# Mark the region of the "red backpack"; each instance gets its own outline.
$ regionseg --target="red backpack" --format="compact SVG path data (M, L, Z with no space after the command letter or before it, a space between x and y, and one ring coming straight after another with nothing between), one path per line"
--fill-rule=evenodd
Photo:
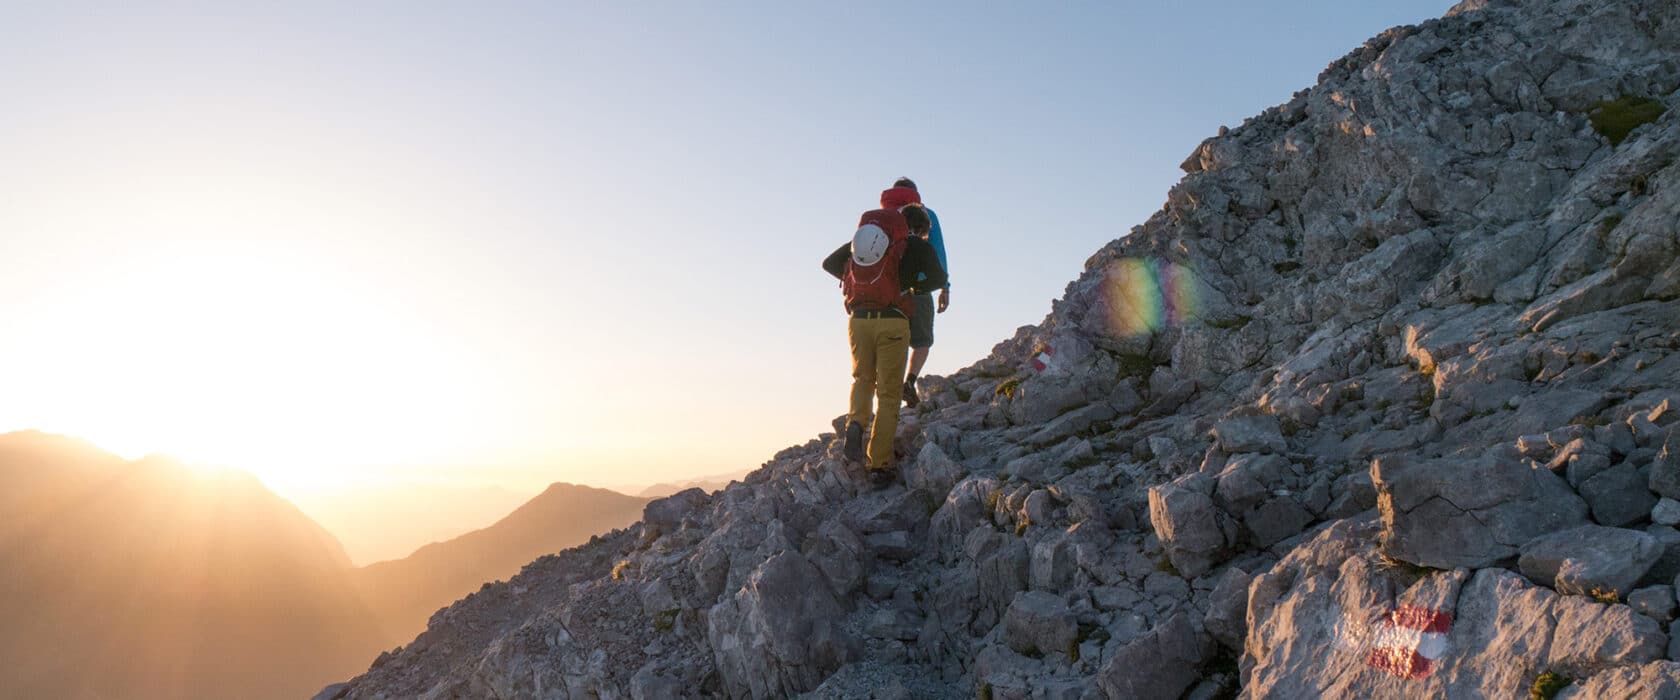
M852 256L848 260L842 284L847 311L898 309L909 319L914 311L914 298L904 292L899 280L899 266L908 244L909 232L904 217L895 210L882 209L865 212L860 219L858 231L853 235Z

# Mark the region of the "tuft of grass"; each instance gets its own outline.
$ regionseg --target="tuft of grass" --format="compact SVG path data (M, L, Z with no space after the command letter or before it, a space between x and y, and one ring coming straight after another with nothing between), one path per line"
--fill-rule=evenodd
M1286 274L1300 268L1301 264L1296 261L1285 261L1272 264L1275 274Z
M1666 112L1666 106L1654 99L1630 96L1624 96L1618 99L1600 103L1589 109L1588 116L1596 132L1606 137L1613 146L1618 146L1637 127L1656 120Z
M1605 426L1610 424L1610 419L1602 416L1595 415L1593 416L1581 416L1571 419L1570 424L1575 425L1580 425L1585 427L1594 429Z
M1209 320L1203 321L1206 325L1212 328L1223 330L1242 328L1252 321L1252 317L1245 315L1238 315L1232 319L1223 321L1213 321Z
M655 630L661 633L670 633L674 628L675 623L680 611L677 609L669 609L656 614L654 618L654 626Z
M993 690L992 685L988 682L982 682L977 686L976 693L977 700L993 700Z
M611 577L615 582L623 579L627 571L632 565L630 559L626 559L616 563L611 572Z
M1172 563L1168 556L1163 555L1161 559L1155 563L1155 570L1164 572L1176 577L1184 578Z
M1015 531L1016 537L1022 537L1030 525L1029 521L1024 519L1017 522Z
M1539 675L1531 687L1529 695L1530 700L1550 700L1555 697L1558 692L1573 683L1573 678L1551 671L1547 671Z
M1594 587L1589 594L1592 599L1602 604L1611 605L1621 603L1621 597L1619 592L1615 590L1606 590Z
M995 386L994 394L1013 398L1025 378L1021 376L1017 376L1006 379Z
M1066 650L1066 654L1070 664L1076 664L1080 661L1079 641L1076 639L1068 642Z
M997 505L1001 497L1001 489L993 488L987 494L984 501L986 513L989 515L996 512Z

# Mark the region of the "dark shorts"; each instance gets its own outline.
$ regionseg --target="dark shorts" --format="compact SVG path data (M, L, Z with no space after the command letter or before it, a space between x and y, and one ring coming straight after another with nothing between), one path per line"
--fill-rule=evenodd
M934 319L936 313L933 293L914 295L915 303L915 312L910 324L910 348L917 349L931 347L934 341L933 331Z

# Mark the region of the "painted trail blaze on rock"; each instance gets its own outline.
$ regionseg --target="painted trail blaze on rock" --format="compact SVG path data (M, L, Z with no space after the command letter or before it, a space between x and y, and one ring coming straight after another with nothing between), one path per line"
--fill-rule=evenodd
M1410 679L1423 679L1435 671L1437 661L1447 648L1446 636L1450 629L1452 614L1415 606L1402 606L1383 616L1377 624L1372 640L1372 647L1366 662L1368 666L1395 676Z
M1051 346L1045 345L1043 349L1032 357L1031 364L1036 371L1043 371L1047 369L1053 358L1054 351Z

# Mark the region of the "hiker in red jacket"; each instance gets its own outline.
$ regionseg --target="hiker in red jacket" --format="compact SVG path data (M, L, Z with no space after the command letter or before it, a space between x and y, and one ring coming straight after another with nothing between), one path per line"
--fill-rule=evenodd
M934 290L944 285L945 275L931 246L920 236L931 225L924 211L911 205L902 212L887 208L864 213L852 242L838 248L823 261L823 269L842 281L849 316L848 336L853 362L853 380L844 449L845 458L856 463L864 460L863 425L872 422L867 450L869 480L875 487L885 487L894 481L893 444L904 383L905 362L910 338L910 320L916 311L913 295L918 286Z

